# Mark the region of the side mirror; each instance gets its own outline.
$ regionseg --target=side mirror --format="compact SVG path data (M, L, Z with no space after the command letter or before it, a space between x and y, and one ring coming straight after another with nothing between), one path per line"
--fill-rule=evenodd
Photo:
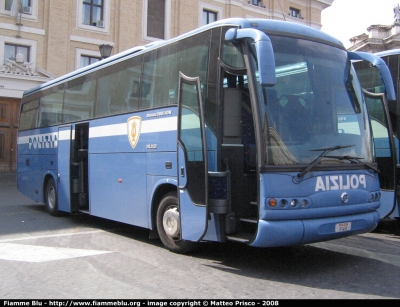
M392 77L389 69L386 64L381 58L369 53L363 52L348 52L349 56L351 60L364 60L370 63L379 70L380 73L384 82L386 90L387 99L395 101L396 100L396 96L393 83L392 81Z
M272 45L269 37L264 33L256 29L240 29L232 28L227 31L225 35L225 39L230 42L236 43L240 40L245 38L249 38L253 39L256 51L257 60L259 75L259 81L262 86L274 86L276 82L275 65L274 53Z

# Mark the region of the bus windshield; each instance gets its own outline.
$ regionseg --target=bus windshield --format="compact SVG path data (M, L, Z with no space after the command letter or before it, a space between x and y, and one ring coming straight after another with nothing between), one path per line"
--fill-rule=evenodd
M308 164L315 160L321 153L323 149L338 146L345 147L331 152L320 161L320 165L352 163L341 157L362 157L362 162L372 162L371 147L369 141L369 130L362 101L361 90L348 59L346 51L331 46L302 39L270 35L274 50L276 66L276 84L272 87L264 87L265 94L264 107L267 120L265 144L267 151L266 165L289 165Z

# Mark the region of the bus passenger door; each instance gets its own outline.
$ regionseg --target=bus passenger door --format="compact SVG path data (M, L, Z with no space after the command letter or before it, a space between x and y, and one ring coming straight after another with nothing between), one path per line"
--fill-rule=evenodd
M178 186L179 207L181 227L181 235L183 240L197 241L201 240L207 229L207 201L208 171L206 147L204 115L202 105L200 78L191 78L180 73L179 90L178 137Z
M381 190L381 205L378 210L381 219L390 215L393 211L396 205L396 153L392 128L390 123L388 107L384 93L376 94L364 90L364 93L369 114L372 130L376 159L380 171L379 175Z
M71 126L65 126L59 127L58 136L59 134L58 147L58 171L56 181L57 179L58 207L59 211L71 212L70 207L70 161L71 139Z
M368 110L372 131L372 140L374 144L376 160L380 171L379 176L381 191L381 205L378 209L381 218L387 217L393 212L396 207L397 182L396 165L397 160L393 129L391 123L388 102L396 99L395 90L392 77L388 67L382 59L378 58L372 54L363 52L349 52L350 59L353 60L353 65L362 86Z

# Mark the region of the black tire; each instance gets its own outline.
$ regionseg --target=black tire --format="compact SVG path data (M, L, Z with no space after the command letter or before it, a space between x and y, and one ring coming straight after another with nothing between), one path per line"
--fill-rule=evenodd
M59 216L60 214L59 210L58 209L58 203L57 192L55 184L53 178L49 179L46 185L45 192L45 200L46 210L50 215L55 216Z
M184 240L180 240L180 223L178 207L178 201L177 197L176 192L170 192L162 199L158 208L157 213L156 221L157 225L157 230L160 238L165 247L169 250L175 253L184 254L188 253L194 250L198 247L198 243L190 241Z

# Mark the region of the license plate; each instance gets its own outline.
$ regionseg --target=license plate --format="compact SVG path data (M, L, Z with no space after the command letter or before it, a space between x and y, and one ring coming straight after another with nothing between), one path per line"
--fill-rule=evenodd
M337 223L335 226L335 232L340 232L347 231L351 230L351 222L346 222L342 223Z

